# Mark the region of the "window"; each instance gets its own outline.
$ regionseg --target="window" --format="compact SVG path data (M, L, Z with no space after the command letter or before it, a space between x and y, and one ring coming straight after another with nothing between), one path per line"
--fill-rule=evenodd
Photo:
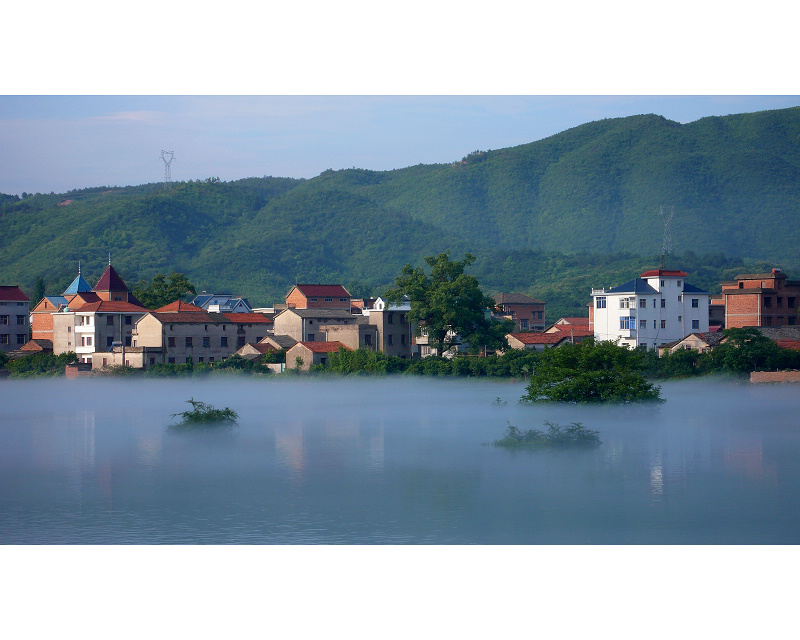
M244 336L241 336L237 337L237 347L241 348L242 347L245 345L245 338Z
M132 316L128 315L126 315L125 318L125 325L131 325L132 323Z
M776 306L780 308L781 307L782 307L783 298L781 297L777 297L776 300ZM25 316L18 316L18 318L21 317L25 318L23 317Z
M660 287L662 287L662 289L665 285L665 281L664 280L660 280Z
M315 341L315 335L314 333L311 333L307 334L307 341L311 342L314 341Z
M20 345L24 345L27 341L27 334L17 334L17 344Z
M401 335L401 345L405 345L406 343L406 337L405 335Z
M645 330L647 325L647 324L646 320L640 320L639 327L640 329Z
M622 316L624 317L620 317L620 330L630 330L631 328L635 328L635 318L626 317ZM633 323L631 322L633 319Z
M663 297L661 300L661 308L665 308L666 306L666 301Z
M772 317L768 316L764 317L764 325L769 326L773 325L772 324Z
M681 323L682 321L682 316L678 316L678 323Z
M647 307L647 303L646 299L643 298L639 300L639 307L644 309Z
M326 297L325 300L325 302L332 302L333 300L333 298L331 297Z
M387 323L389 324L393 324L394 316L395 315L391 312L390 312L387 317Z
M167 337L168 347L175 347L175 337L173 336Z
M393 334L392 336L391 334L387 336L387 343L388 345L392 345L393 343Z
M228 340L227 336L223 336L220 340L220 346L223 347L227 347L228 345Z
M168 363L171 364L175 364L175 357L169 357L168 359Z
M112 315L108 315L107 317L106 324L109 325L114 325L114 316Z
M206 336L202 338L202 346L205 347L210 347L210 337Z
M791 308L795 306L796 300L796 298L794 297L789 297L787 301L787 305Z
M155 357L150 357L149 359L149 363L151 366L155 365Z
M0 315L0 325L8 325L9 323L9 316L7 315Z
M204 325L204 330L207 331L208 331L208 325L206 325L208 324Z
M620 308L631 308L631 299L629 298L620 298L619 302L620 304Z
M770 308L772 305L772 301L771 297L764 297L764 305L766 308Z
M192 337L186 337L185 340L185 347L191 347L193 346L192 341Z
M677 301L680 302L682 301L682 296L679 294L677 297Z
M106 358L102 358L102 366L105 367L106 367L108 363L108 359Z
M606 297L597 297L595 301L596 303L596 308L600 309L601 308L606 308Z
M198 357L198 362L200 363L204 362L204 357Z
M677 286L680 287L681 287L682 281L680 280L677 281Z
M520 321L520 325L522 329L527 329L529 328L528 321L527 319L521 319Z
M317 302L317 298L315 297L311 297L313 298L309 298L309 302Z
M699 320L695 319L693 320L692 321L692 329L699 329Z
M23 315L17 315L17 325L25 325L26 323L26 317Z
M791 325L795 325L796 323L796 318L793 316L789 316L788 319L788 324Z
M186 356L185 361L187 364L191 364L192 362L192 357L187 357Z
M657 327L657 321L655 320L653 320L653 329L656 329Z
M125 344L125 346L131 346L131 337L130 335L126 335L124 340Z
M214 357L209 357L209 362L212 363L214 362Z
M0 344L9 344L9 335L7 334L0 334Z
M698 308L699 306L699 300L700 299L694 298L691 300L691 304L692 308Z
M263 341L264 336L256 336L255 341L257 342L261 342L262 339Z
M106 346L109 347L113 346L113 337L109 336L106 339Z
M666 320L661 320L660 327L661 329L665 329L666 327Z
M341 302L347 302L348 299L345 297L340 297L339 300Z
M371 341L372 336L370 334L366 334L365 336L364 334L364 344L367 345L371 345L372 343L372 339Z

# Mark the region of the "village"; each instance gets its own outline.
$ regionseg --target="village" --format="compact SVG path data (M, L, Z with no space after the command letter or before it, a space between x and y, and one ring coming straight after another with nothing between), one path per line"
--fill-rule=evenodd
M354 298L342 284L297 284L290 289L282 303L253 309L246 298L202 292L189 303L179 299L157 309L147 309L139 302L110 262L94 287L79 273L63 293L44 296L31 310L29 297L17 286L0 286L0 348L11 360L39 353L76 353L78 373L95 372L125 365L138 370L162 364L212 364L236 356L249 360L265 360L271 370L279 374L288 367L306 372L314 365L324 365L338 350L366 349L408 360L438 355L427 336L409 321L410 301L394 304L383 298ZM505 336L511 349L543 351L592 337L632 348L644 348L662 353L686 349L708 351L726 340L722 329L753 327L782 348L800 350L798 307L800 281L790 280L779 268L767 273L740 274L733 281L721 283L721 293L714 296L688 283L685 271L661 269L647 270L622 285L592 290L585 317L562 317L548 324L544 302L520 293L500 293L492 297L496 307L485 312L495 319L513 322L513 330ZM458 344L444 356L452 357L467 347Z

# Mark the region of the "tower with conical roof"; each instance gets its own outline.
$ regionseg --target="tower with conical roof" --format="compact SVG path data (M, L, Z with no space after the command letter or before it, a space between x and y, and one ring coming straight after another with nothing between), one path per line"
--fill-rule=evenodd
M63 296L74 295L80 293L92 292L92 289L88 282L81 276L81 267L79 262L79 270L77 276L62 294Z
M92 290L103 300L108 301L120 301L129 302L131 297L131 292L117 272L111 265L111 259L109 255L108 266Z

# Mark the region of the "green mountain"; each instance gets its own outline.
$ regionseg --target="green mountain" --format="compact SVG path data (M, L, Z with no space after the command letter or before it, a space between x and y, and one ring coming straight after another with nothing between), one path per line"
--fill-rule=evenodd
M686 263L673 265L700 270L693 283L713 287L721 274L758 266L800 267L800 108L701 119L684 125L651 114L592 122L530 144L492 151L476 151L451 164L422 165L382 172L359 169L328 171L310 180L266 177L224 182L213 180L174 183L168 191L158 184L77 190L64 194L0 197L1 283L19 284L30 293L36 276L44 277L48 293L61 292L74 277L80 260L86 279L99 276L111 253L113 264L130 285L161 272L182 271L201 289L245 295L258 305L279 301L293 282L341 282L359 294L376 293L389 284L405 262L420 264L422 257L449 249L457 258L469 251L478 257L474 271L488 291L523 291L546 300L559 299L564 312L581 311L590 287L625 281L642 268L656 266L664 235L660 207L675 208L671 226L672 244ZM713 262L705 277L699 274Z

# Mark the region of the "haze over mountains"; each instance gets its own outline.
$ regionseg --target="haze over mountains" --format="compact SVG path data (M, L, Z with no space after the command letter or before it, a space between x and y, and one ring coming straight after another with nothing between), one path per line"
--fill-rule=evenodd
M2 263L0 281L31 291L36 276L44 277L48 293L60 292L76 274L79 260L87 280L101 273L110 252L115 267L130 286L159 272L183 271L198 288L247 296L257 305L279 301L293 282L342 282L357 295L377 293L393 281L404 263L420 264L423 256L449 250L457 258L469 251L479 257L473 270L488 291L520 291L544 298L558 290L580 309L590 277L596 286L614 284L613 278L631 279L639 269L654 265L663 243L662 206L675 208L671 226L674 251L698 270L694 283L710 287L723 272L758 266L800 267L800 108L707 118L683 125L652 114L592 122L533 143L505 149L473 152L450 164L418 165L393 171L329 170L310 180L265 177L226 182L207 180L129 187L101 187L62 194L0 197Z

